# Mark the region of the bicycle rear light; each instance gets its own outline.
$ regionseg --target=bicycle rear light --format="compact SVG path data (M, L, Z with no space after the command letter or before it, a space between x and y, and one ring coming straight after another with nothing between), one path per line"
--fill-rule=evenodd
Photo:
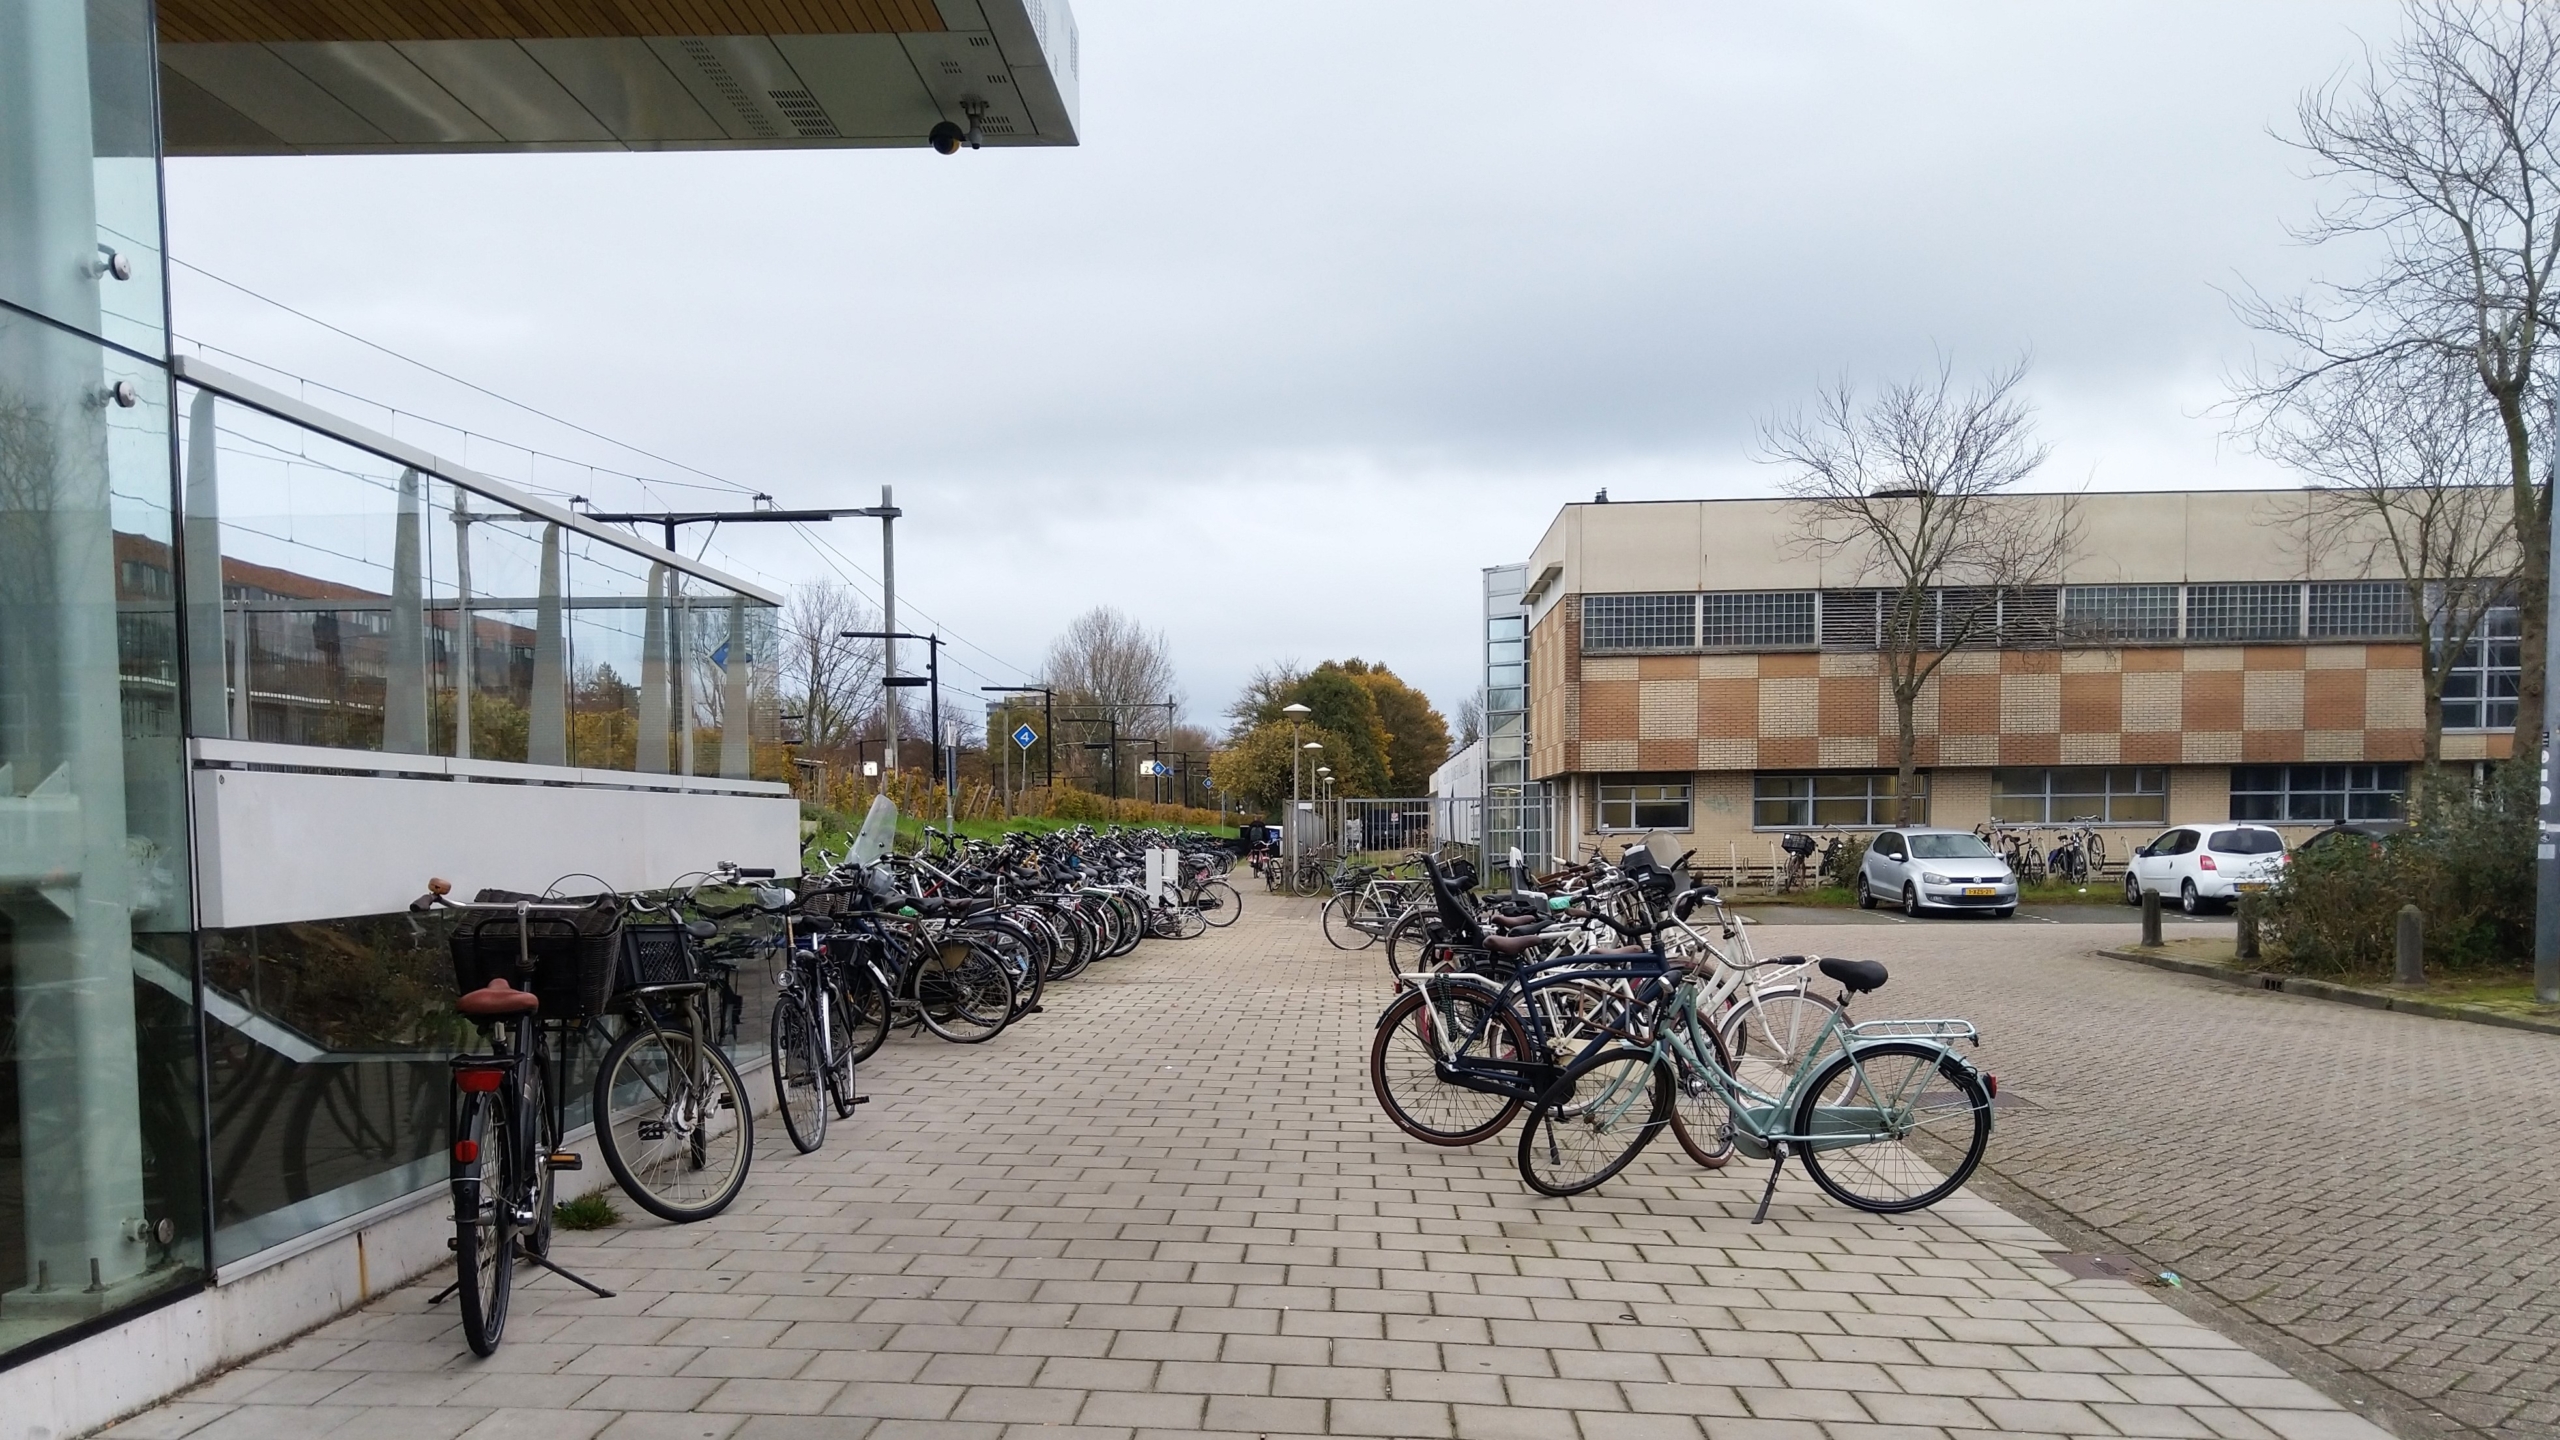
M452 1146L452 1156L455 1163L466 1165L476 1163L479 1157L479 1146L476 1140L465 1139L454 1142Z
M1987 1092L1990 1098L1996 1099L1999 1091L1999 1082L1997 1074L1986 1074L1984 1076Z
M468 1068L455 1071L456 1085L463 1091L473 1093L493 1093L501 1088L506 1072L498 1068Z

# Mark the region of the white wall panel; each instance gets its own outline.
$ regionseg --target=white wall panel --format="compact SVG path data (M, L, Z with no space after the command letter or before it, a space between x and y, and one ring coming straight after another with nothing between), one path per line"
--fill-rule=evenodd
M797 873L798 805L778 786L714 788L679 780L667 789L625 788L650 777L611 776L612 783L496 783L410 774L365 774L265 768L199 768L193 773L199 918L208 929L396 912L422 893L430 876L447 877L465 897L482 887L539 890L563 875L585 872L618 889L656 888L721 860ZM275 751L342 764L402 760L287 747L221 747ZM470 769L539 772L539 767L480 764ZM551 771L552 775L603 777L601 772Z

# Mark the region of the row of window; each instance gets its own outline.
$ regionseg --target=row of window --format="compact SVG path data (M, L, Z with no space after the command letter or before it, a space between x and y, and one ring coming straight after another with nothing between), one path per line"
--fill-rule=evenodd
M2415 633L2418 621L2405 586L2395 580L1934 589L1917 598L1887 590L1789 591L1582 596L1582 648L1585 653L1786 648L1875 648L1890 637L1915 633L1924 646L2020 646L2139 641L2271 641L2404 638Z
M2001 823L2049 826L2075 824L2154 825L2168 823L2167 770L2161 767L2006 767L1993 769L1990 814ZM2397 815L2407 788L2407 765L2239 765L2230 771L2230 819L2286 823L2388 818ZM1850 830L1929 822L1930 775L1918 774L1913 815L1901 816L1896 772L1761 773L1753 777L1753 828L1783 830L1837 827ZM1693 787L1686 781L1640 779L1599 784L1596 823L1604 831L1692 830Z

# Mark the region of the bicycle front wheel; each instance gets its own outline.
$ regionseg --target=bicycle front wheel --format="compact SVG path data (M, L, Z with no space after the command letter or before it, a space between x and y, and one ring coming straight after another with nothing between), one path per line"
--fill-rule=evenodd
M1524 1181L1543 1194L1562 1197L1590 1191L1624 1169L1667 1123L1673 1107L1670 1067L1656 1063L1651 1051L1619 1047L1594 1050L1578 1059L1535 1104L1522 1128L1516 1159Z
M1423 991L1411 990L1398 997L1381 1016L1373 1040L1369 1071L1374 1094L1389 1120L1409 1136L1433 1145L1465 1146L1489 1139L1505 1130L1524 1104L1520 1099L1460 1087L1440 1080L1436 1063L1444 1049L1454 1057L1520 1061L1528 1055L1528 1041L1516 1017L1472 995L1442 996L1437 1007Z
M1354 924L1360 901L1357 894L1335 894L1326 902L1320 914L1320 924L1326 938L1336 948L1344 950L1362 949L1373 943L1376 937Z
M738 1073L725 1055L686 1032L629 1021L630 1027L614 1042L598 1072L592 1101L600 1150L616 1180L637 1204L662 1218L680 1223L707 1218L727 1208L745 1184L752 1156L752 1121Z
M512 1180L509 1161L512 1138L505 1118L506 1104L497 1094L473 1094L467 1098L456 1127L456 1172L453 1178L456 1231L455 1251L460 1314L467 1343L474 1353L485 1358L498 1349L507 1315L513 1265L514 1222L507 1196ZM474 1157L468 1162L458 1160L464 1152Z
M1734 1117L1724 1095L1706 1075L1675 1050L1671 1059L1673 1102L1669 1125L1679 1146L1692 1162L1707 1169L1721 1168L1733 1158L1736 1149Z
M1212 879L1198 888L1196 904L1204 921L1212 927L1224 928L1235 923L1242 913L1241 894L1233 885L1223 880Z
M819 994L827 1022L821 1038L832 1043L819 1046L822 1074L837 1120L851 1120L859 1101L857 1089L857 1064L850 1048L851 1031L843 998L838 990L822 988Z
M776 1087L778 1108L788 1139L800 1153L812 1153L823 1144L827 1121L824 1082L819 1070L816 1027L808 1010L797 991L786 991L775 998L771 1016L771 1068Z
M1924 1044L1894 1041L1861 1046L1830 1061L1805 1093L1793 1122L1797 1135L1817 1137L1797 1146L1809 1174L1824 1191L1846 1206L1871 1213L1902 1213L1932 1206L1961 1186L1979 1164L1991 1132L1991 1098L1979 1075L1950 1053Z
M1746 994L1723 1018L1719 1028L1732 1063L1738 1073L1747 1065L1768 1066L1777 1078L1792 1074L1802 1063L1836 1012L1836 1005L1803 985L1789 985Z

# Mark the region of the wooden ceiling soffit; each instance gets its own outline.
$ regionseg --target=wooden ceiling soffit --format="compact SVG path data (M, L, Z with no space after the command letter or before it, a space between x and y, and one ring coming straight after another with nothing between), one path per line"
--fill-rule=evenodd
M945 27L933 0L161 0L158 11L161 40L169 44L581 39L637 37L858 34L943 31Z

